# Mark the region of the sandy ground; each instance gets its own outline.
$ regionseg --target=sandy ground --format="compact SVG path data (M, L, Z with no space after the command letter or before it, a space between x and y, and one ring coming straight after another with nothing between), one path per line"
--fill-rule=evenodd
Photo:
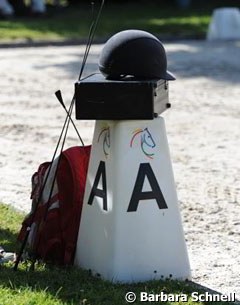
M240 299L240 104L240 42L208 43L204 41L166 43L169 68L177 77L177 81L170 83L170 100L173 108L164 113L181 211L192 271L194 281L223 293L235 292ZM30 207L29 193L31 176L41 162L51 159L63 122L65 114L54 95L55 90L61 89L66 103L68 105L73 94L73 86L78 74L84 48L80 46L68 47L52 47L0 49L0 175L0 202L8 203L21 210L28 211ZM94 121L75 121L86 143L91 143ZM103 46L93 46L89 59L86 73L97 71L98 54ZM67 146L78 145L78 140L73 130L70 130Z

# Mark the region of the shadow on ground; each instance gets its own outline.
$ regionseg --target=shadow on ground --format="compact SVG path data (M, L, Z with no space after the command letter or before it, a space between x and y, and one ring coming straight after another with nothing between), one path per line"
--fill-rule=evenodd
M173 44L169 42L164 43L167 50L168 65L168 69L176 75L177 79L186 78L195 78L202 77L222 83L234 83L238 84L240 81L240 63L238 59L240 56L240 42L235 41L215 42L209 42L202 40L196 41L180 41ZM40 63L36 67L36 69L47 69L53 67L60 71L67 73L70 77L77 78L79 74L81 64L84 53L84 48L79 46L79 53L71 54L71 60L67 62L58 64L54 63L45 65ZM99 54L102 48L102 45L100 45L97 52L90 51L85 70L85 75L95 72L98 72L98 66Z

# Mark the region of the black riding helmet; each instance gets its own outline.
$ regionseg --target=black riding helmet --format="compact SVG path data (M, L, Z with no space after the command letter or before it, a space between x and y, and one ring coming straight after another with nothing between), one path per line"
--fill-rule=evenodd
M167 71L167 60L165 50L161 42L153 35L147 32L139 30L125 30L113 35L106 43L101 52L99 60L99 70L104 74L107 79L121 79L122 77L130 75L140 79L154 79L175 80L175 77L171 73Z

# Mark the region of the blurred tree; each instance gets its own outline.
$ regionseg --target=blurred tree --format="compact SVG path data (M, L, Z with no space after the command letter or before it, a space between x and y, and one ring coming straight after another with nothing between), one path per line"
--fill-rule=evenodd
M14 7L14 11L16 15L26 15L28 10L27 9L27 8L24 1L22 0L9 0L9 4L10 2L13 7Z

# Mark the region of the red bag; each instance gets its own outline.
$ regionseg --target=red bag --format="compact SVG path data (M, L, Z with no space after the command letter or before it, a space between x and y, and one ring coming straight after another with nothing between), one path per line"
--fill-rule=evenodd
M28 252L34 254L35 258L56 264L73 264L80 221L85 187L91 146L85 146L83 147L72 147L62 152L61 157L54 160L49 173L48 173L51 163L47 162L40 165L38 170L32 177L32 192L31 196L32 202L32 208L30 213L23 222L18 238L22 242L27 230L30 230L28 238ZM54 176L57 169L57 173L54 185L53 184ZM47 179L43 191L42 190L46 177Z

